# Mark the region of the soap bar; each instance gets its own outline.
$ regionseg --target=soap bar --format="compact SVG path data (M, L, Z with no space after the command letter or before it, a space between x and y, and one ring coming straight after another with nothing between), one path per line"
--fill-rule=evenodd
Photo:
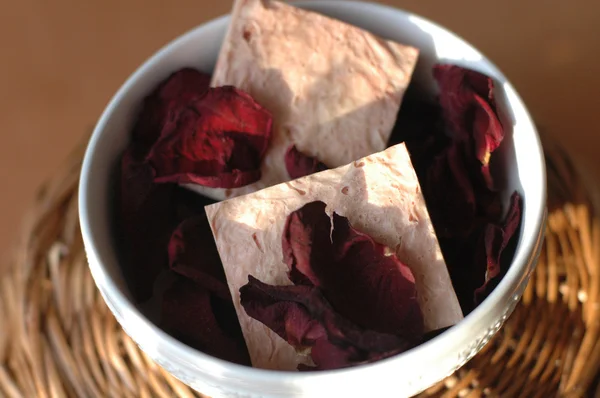
M287 265L283 262L282 233L288 215L306 204L317 200L326 203L328 214L336 213L347 218L354 228L393 250L401 261L410 267L416 282L418 301L423 315L426 332L454 325L463 318L421 191L418 180L405 145L400 144L341 167L320 172L253 193L210 205L205 208L224 268L229 287L254 367L269 369L295 370L299 364L310 365L307 355L295 351L293 347L261 323L248 316L240 303L239 289L248 282L249 274L270 285L290 285Z
M273 131L270 146L263 160L261 170L262 178L257 182L237 189L214 189L197 186L190 187L207 196L220 200L253 192L291 179L285 167L284 157L287 149L293 145L304 155L316 158L330 168L340 167L353 161L385 149L418 57L418 49L381 39L362 29L325 16L276 1L266 0L238 0L234 5L231 22L213 73L212 86L232 85L247 92L273 115Z

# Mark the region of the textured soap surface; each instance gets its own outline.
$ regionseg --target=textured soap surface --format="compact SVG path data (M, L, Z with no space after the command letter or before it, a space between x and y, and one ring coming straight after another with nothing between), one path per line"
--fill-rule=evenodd
M240 304L239 288L247 283L249 274L268 284L277 285L290 285L287 265L283 262L282 235L287 216L307 203L318 200L326 202L328 214L334 212L348 218L353 227L395 251L399 259L410 267L415 277L419 302L424 318L425 330L430 331L453 325L463 318L420 188L410 157L403 143L338 168L325 171L208 206L206 210L224 268L253 365L260 368L288 370L295 370L300 363L311 364L308 356L298 353L285 341L261 323L249 317Z

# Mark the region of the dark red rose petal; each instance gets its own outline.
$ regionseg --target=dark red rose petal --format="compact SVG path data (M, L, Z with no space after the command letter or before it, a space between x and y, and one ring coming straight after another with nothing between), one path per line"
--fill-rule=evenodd
M414 342L396 335L382 333L363 329L351 323L333 309L319 289L313 286L270 286L249 275L249 283L240 289L241 302L248 315L264 324L299 350L311 347L311 356L316 367L312 368L299 367L303 370L314 370L335 369L369 362L399 353L413 346Z
M209 74L204 73L192 68L184 68L172 74L158 89L156 95L159 100L166 102L175 101L184 102L198 95L202 95L209 87L211 78Z
M317 158L308 156L298 150L295 145L291 145L286 152L284 161L286 166L287 171L291 179L296 179L318 172L329 169L326 165L320 162Z
M492 280L497 278L504 271L501 267L501 256L511 240L515 237L521 222L522 206L522 198L516 191L511 197L509 211L502 225L498 225L490 223L486 227L483 237L483 243L485 254L485 258L487 265L484 284L475 291L475 298L476 302L480 302L486 293L488 283Z
M171 236L168 247L170 268L175 272L193 281L210 292L225 300L231 300L231 296L228 288L224 271L206 214L204 213L193 217L189 218L180 223Z
M485 182L490 189L494 189L494 184L489 167L491 155L500 145L504 137L504 131L496 113L487 102L477 95L475 99L480 106L475 108L473 126L476 155L482 165L481 169Z
M480 97L495 109L495 102L493 94L493 81L487 76L479 72L455 65L447 64L435 64L433 70L433 75L439 87L439 101L449 128L456 134L458 139L462 139L469 135L472 122L470 113L475 105L475 95Z
M489 266L488 267L488 279L496 277L500 272L500 259L503 252L512 238L516 233L519 227L521 221L522 207L523 205L521 196L518 192L514 192L511 197L509 210L503 224L500 228L501 234L497 234L495 229L493 232L486 232L485 238L488 258L493 261L488 262Z
M133 131L133 139L137 146L145 149L146 153L150 148L158 139L163 129L173 129L169 125L178 117L178 113L182 110L187 102L196 97L203 95L210 85L211 76L191 68L184 68L172 74L158 86L156 90L145 99L143 107Z
M251 365L238 322L233 323L229 320L223 321L223 313L227 314L229 319L236 321L235 310L232 303L223 300L213 295L208 291L190 281L179 279L164 294L161 313L161 327L170 334L184 343L216 357L243 365Z
M423 192L454 287L465 315L471 312L474 307L473 297L486 281L485 276L488 272L485 236L489 235L488 241L501 240L499 232L489 225L500 225L502 211L501 196L490 172L490 162L503 141L505 133L499 117L494 96L494 83L490 78L478 72L453 65L435 65L433 73L440 89L439 102L443 116L443 126L421 121L414 115L429 114L435 118L435 105L427 105L414 99L403 105L398 116L397 139L406 143L422 187ZM486 293L495 284L505 270L501 270L500 276L489 280L485 287ZM418 126L427 126L426 130ZM480 291L478 299L483 297Z
M272 125L271 115L243 91L228 86L210 89L202 96L193 100L178 115L171 130L163 130L159 141L154 145L147 158L154 171L155 182L195 183L204 186L218 188L236 188L260 180L260 165L269 143Z
M309 285L307 286L319 285L319 276L313 272L313 262L317 261L317 254L322 253L321 261L328 262L333 257L331 247L331 220L325 212L326 204L319 201L315 201L290 214L287 219L283 230L282 241L283 259L289 268L289 278L294 284Z
M491 154L498 148L504 138L505 133L497 113L496 105L493 93L494 85L492 79L478 72L453 65L436 65L433 72L440 89L440 101L446 120L454 135L455 140L469 143L481 165L481 174L490 190L494 188L494 183L489 171L489 163Z
M173 118L185 102L204 93L209 86L210 76L190 68L184 68L163 81L153 93L147 97L133 130L133 140L121 160L121 175L119 212L122 225L123 242L127 249L124 270L131 291L137 301L145 301L152 295L154 279L168 264L167 246L170 235L178 221L175 215L174 194L176 190L175 184L156 185L153 181L153 170L144 160L146 155L161 133L169 123L169 117Z
M309 312L295 301L303 299L299 296L312 294L312 287L304 286L293 286L288 290L284 290L284 287L273 287L265 284L250 275L248 284L240 288L240 301L248 315L262 322L293 346L300 349L312 346L315 340L324 336L325 331L317 320L313 319ZM268 293L273 289L272 294ZM280 292L280 296L275 295ZM283 296L287 300L282 300Z
M393 254L387 252L386 247L375 242L371 237L354 229L345 217L333 213L333 221L325 211L326 204L316 200L289 215L284 228L282 240L284 259L289 268L290 279L296 284L314 286L319 288L338 313L359 326L380 332L413 336L423 334L423 320L418 303L414 277L410 269Z
M152 183L152 172L146 164L134 158L134 150L130 148L123 155L121 165L121 199L119 212L122 228L121 232L126 249L123 268L126 279L136 301L146 301L152 294L154 281L162 269L166 268L168 261L167 245L174 226L172 197L175 186L171 184L157 185Z
M152 295L154 282L161 271L168 268L170 261L169 256L170 242L175 228L184 220L197 217L206 219L203 226L198 219L191 224L203 230L195 232L194 227L188 228L190 235L196 234L196 238L207 237L199 243L190 244L194 249L191 255L182 248L178 255L183 256L183 264L176 264L177 269L190 272L191 268L203 273L202 266L210 265L209 274L214 276L218 273L210 273L220 262L216 253L218 263L214 263L216 249L204 210L204 206L212 202L174 184L157 184L153 182L152 171L149 165L137 158L136 147L132 146L123 154L121 165L121 177L119 209L121 232L125 255L123 268L130 289L138 302L146 301ZM211 259L211 262L194 261L190 256ZM175 238L181 237L181 229ZM172 262L180 260L172 257ZM225 279L223 274L223 284Z
M433 104L421 99L409 97L405 96L398 117L388 144L390 146L405 142L410 151L412 163L417 170L425 168L429 166L432 159L442 152L450 144L450 138L446 133L441 107L437 104Z
M162 303L161 326L181 341L217 357L250 366L250 361L234 307L226 283L224 274L204 209L208 200L181 188L174 183L156 183L155 171L147 160L148 154L160 136L170 138L180 124L184 126L191 120L190 114L204 109L189 108L205 96L211 77L187 67L171 75L147 98L133 131L133 140L121 160L119 216L121 240L127 255L122 268L136 302L146 301L153 295L155 281L161 272L170 266L182 276L165 292ZM226 139L245 144L230 155L229 164L235 168L248 168L256 163L255 151L264 154L260 139L250 136L228 137L238 132L234 127L230 131L212 130L211 122L217 127L227 126L228 120L217 120L228 115L213 114L205 124L209 133L219 132L218 140ZM232 109L216 109L217 112L240 111L238 103ZM250 126L262 121L252 120ZM232 179L226 175L222 180ZM244 124L243 117L238 123ZM252 133L251 129L242 133ZM240 177L233 177L236 182Z
M472 182L469 177L468 168L464 153L459 145L451 145L433 160L428 170L423 187L423 192L427 202L433 224L435 225L438 236L448 237L465 236L469 234L473 227L477 214L476 192Z
M313 371L337 369L352 366L371 361L359 361L355 362L350 358L357 358L361 356L354 347L348 346L342 348L337 346L329 341L326 336L315 340L311 348L311 358L315 366L311 366L302 364L298 364L298 370L303 371Z
M216 201L198 194L195 192L186 188L177 186L174 193L175 211L177 222L178 224L187 219L206 215L205 210L206 206L216 203ZM156 184L160 186L165 184Z

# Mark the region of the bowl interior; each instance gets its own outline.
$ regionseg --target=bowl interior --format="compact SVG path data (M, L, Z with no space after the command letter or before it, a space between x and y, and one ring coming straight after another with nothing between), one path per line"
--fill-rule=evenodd
M501 149L498 164L508 170L504 187L506 198L516 189L524 197L524 212L521 233L511 269L493 293L458 326L462 329L451 333L474 333L469 330L477 325L476 319L491 309L494 302L513 294L517 281L523 278L524 270L531 257L541 227L545 203L545 175L540 143L534 126L520 98L501 72L478 51L450 32L422 18L389 8L366 3L334 1L299 2L298 5L357 25L383 37L418 47L421 51L414 81L426 94L433 96L436 90L431 75L432 65L437 62L450 62L480 71L495 78L499 106L508 135ZM112 216L111 206L114 201L115 172L121 154L128 142L131 127L145 96L162 80L175 70L188 66L211 72L216 60L229 18L222 17L189 32L159 51L136 71L121 88L106 108L95 129L84 160L81 177L80 200L80 215L83 235L93 276L111 309L118 317L127 315L119 312L125 310L162 338L166 338L135 309L129 300L130 296L119 267L111 223ZM415 350L433 349L454 328L426 344L431 348L419 347ZM195 358L201 358L204 354L194 351Z

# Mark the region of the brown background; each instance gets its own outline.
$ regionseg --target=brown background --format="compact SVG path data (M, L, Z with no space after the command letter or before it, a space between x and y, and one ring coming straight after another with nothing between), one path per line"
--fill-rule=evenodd
M72 148L92 127L111 96L136 67L160 47L196 25L229 11L231 1L197 0L162 1L158 0L29 0L8 2L4 0L0 12L0 153L0 253L5 253L16 237L24 213L40 183L51 175ZM539 123L571 150L585 159L590 170L600 170L600 155L596 153L600 145L598 94L600 90L600 3L594 0L509 0L499 1L463 0L383 0L382 2L416 12L446 26L471 42L498 64L513 82Z

